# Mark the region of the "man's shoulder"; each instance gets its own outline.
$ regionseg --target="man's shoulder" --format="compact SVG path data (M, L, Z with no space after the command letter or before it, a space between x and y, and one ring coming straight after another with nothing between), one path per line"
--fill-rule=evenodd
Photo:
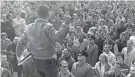
M123 50L123 52L127 51L127 47L125 47L121 50Z
M35 23L31 23L27 25L25 29L25 32L29 30L34 24Z

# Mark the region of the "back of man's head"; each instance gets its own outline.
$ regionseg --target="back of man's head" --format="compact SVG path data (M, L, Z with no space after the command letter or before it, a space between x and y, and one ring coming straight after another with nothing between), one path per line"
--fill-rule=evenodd
M41 18L45 18L49 16L49 7L46 5L40 5L37 10L38 16Z

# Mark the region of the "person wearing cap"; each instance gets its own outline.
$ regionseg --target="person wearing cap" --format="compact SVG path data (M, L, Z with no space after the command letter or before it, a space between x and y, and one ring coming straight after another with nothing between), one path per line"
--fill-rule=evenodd
M72 72L75 76L76 77L94 77L94 71L92 67L92 66L87 63L86 64L86 59L88 56L87 52L83 50L81 50L78 55L78 62L75 62L72 67Z
M102 53L103 54L100 54L99 58L99 62L96 63L94 69L95 73L97 77L105 77L110 75L110 71L112 67L113 66L109 63L108 58L108 56L106 54Z
M98 47L95 43L94 41L95 37L93 36L92 35L89 39L89 45L87 46L87 50L88 56L86 62L92 66L96 66L95 65L97 62L98 58L98 54L99 50L98 52Z
M77 61L77 57L80 50L84 50L88 45L88 40L84 38L82 33L79 33L78 36L79 37L75 40L73 42L74 49L72 51L74 56L72 57L76 60L74 61Z
M29 24L27 29L26 29L24 33L21 37L17 45L16 50L17 51L16 53L18 61L21 61L22 53L22 52L24 49L24 48L27 44L29 41L29 46L31 50L30 52L33 58L33 60L39 73L41 77L57 77L58 73L58 69L57 62L55 58L56 51L55 49L56 43L56 41L62 43L62 42L65 38L69 30L69 24L68 20L62 24L59 30L60 31L55 30L54 26L50 23L47 20L47 19L49 15L49 9L47 5L40 5L38 8L37 12L38 16L38 17L35 21L34 23Z

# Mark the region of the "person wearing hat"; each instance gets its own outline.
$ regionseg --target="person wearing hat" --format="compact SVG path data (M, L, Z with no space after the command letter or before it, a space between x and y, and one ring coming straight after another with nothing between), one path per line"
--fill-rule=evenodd
M95 43L94 41L95 37L93 36L92 35L89 39L89 45L87 46L87 50L88 56L86 62L92 66L96 66L95 65L98 59L98 54L99 50L98 52L98 47Z
M65 38L69 30L69 26L68 21L63 23L60 28L59 31L55 30L54 26L50 23L47 20L49 16L49 9L47 5L40 5L38 8L37 12L38 16L38 17L35 21L34 23L29 24L23 35L21 37L18 43L16 48L17 52L16 53L18 61L21 61L22 53L22 52L24 49L24 48L27 44L29 41L29 46L31 50L30 52L33 58L33 60L39 73L41 77L57 77L58 73L58 69L57 62L55 58L56 50L55 51L56 41L61 43Z
M88 56L87 52L83 50L81 50L78 55L78 62L75 62L72 67L72 72L75 76L76 77L94 77L94 73L92 67L92 66L87 63L86 64L86 59Z
M88 40L84 38L82 33L80 33L79 32L78 37L77 39L73 41L73 45L74 47L73 51L72 51L74 56L72 57L76 60L74 61L77 61L77 57L80 50L84 50L88 45Z

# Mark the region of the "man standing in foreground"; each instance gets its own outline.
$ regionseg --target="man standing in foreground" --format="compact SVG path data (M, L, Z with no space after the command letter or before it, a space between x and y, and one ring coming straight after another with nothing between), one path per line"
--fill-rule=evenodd
M38 13L38 17L35 21L35 22L29 25L28 26L28 27L18 43L16 50L17 48L17 59L20 61L21 60L22 52L26 44L29 42L29 44L31 51L30 51L33 57L33 60L36 65L36 67L38 71L41 76L42 77L57 77L58 73L58 68L56 63L57 63L54 57L55 52L56 54L55 46L56 42L54 41L60 42L65 38L69 30L69 27L67 22L63 23L60 29L58 30L60 31L56 31L53 25L48 22L47 19L49 15L49 8L46 6L41 5L38 9L37 11Z
M76 77L94 77L94 71L92 67L92 66L87 63L86 64L86 59L88 56L87 52L83 50L81 50L78 55L78 62L75 62L72 67L72 72L75 76Z

